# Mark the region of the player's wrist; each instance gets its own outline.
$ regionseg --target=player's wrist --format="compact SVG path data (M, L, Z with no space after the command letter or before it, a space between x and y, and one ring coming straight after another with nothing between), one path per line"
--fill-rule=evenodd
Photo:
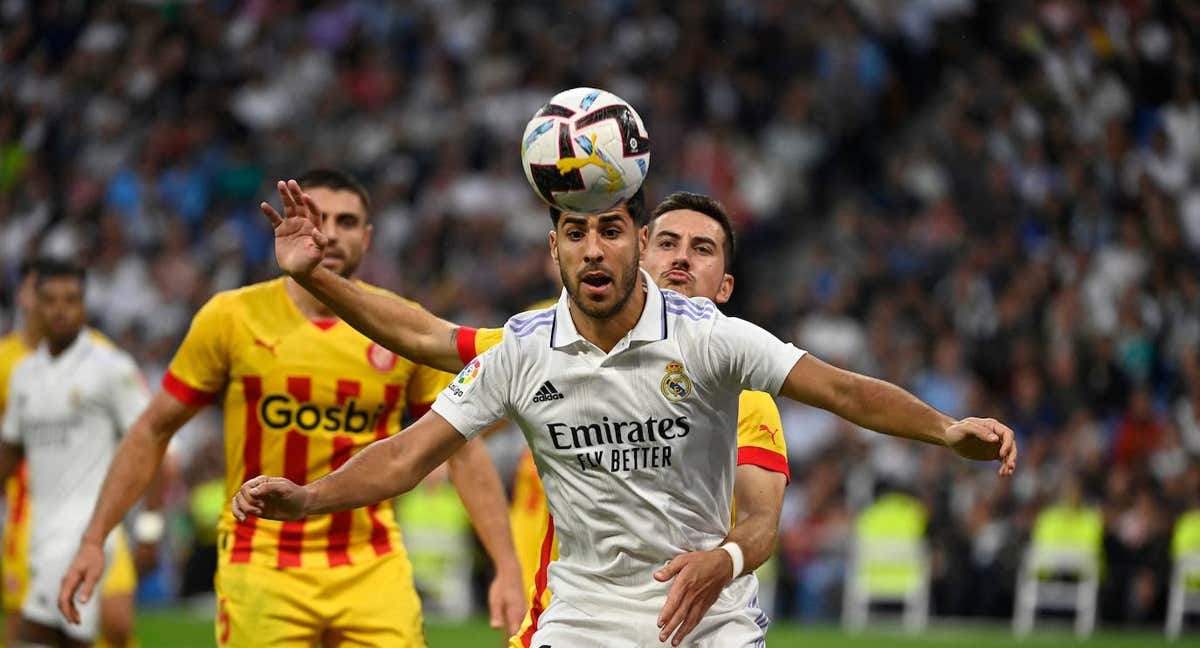
M300 486L301 497L299 499L301 507L301 517L306 517L319 511L319 504L318 481L314 483Z
M741 576L745 570L745 563L744 554L740 546L735 542L726 542L717 548L728 555L731 562L731 581Z
M89 545L102 547L104 543L107 534L102 533L90 527L84 532L80 542L81 547Z

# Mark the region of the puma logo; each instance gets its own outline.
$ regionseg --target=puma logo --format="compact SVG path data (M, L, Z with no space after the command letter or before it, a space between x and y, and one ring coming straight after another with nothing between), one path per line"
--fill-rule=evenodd
M588 154L586 157L561 157L556 164L558 171L564 175L574 170L580 169L589 165L594 165L600 167L604 173L603 181L606 185L609 192L615 192L624 187L624 182L620 171L607 159L603 155L596 146L597 135L593 133L588 140L584 140L580 137L576 139Z
M268 344L260 339L256 338L255 337L254 342L255 346L261 347L269 351L273 356L276 355L276 348L278 345L278 343L272 344Z
M773 429L768 426L764 424L759 424L759 431L767 434L770 439L772 444L778 446L778 442L776 439L776 435L780 431L777 429Z

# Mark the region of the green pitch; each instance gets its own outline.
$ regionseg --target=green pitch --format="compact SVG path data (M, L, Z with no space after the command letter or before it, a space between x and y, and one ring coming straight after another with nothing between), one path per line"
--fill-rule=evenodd
M1200 623L1176 643L1166 643L1162 632L1104 631L1085 642L1077 642L1069 632L1058 628L1036 633L1024 641L1017 642L1005 627L936 626L920 637L909 637L897 630L873 630L858 636L847 636L837 627L800 625L776 623L771 626L767 644L776 648L912 648L930 646L964 646L970 648L1144 648L1157 646L1200 648ZM139 613L138 633L142 648L211 648L213 644L211 620L181 611L165 610ZM501 637L479 620L461 624L427 624L427 634L430 648L499 648L502 644Z

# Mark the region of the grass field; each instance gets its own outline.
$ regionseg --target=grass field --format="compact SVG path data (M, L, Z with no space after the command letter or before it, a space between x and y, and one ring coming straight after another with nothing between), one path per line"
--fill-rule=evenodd
M830 648L916 648L920 646L964 646L970 648L1055 648L1066 646L1085 648L1141 648L1157 646L1200 648L1200 624L1176 643L1166 643L1162 632L1102 631L1086 642L1078 642L1066 629L1049 629L1035 634L1023 641L1016 641L1006 627L936 626L920 637L906 636L898 630L877 630L851 637L834 627L773 624L768 638L768 645L775 647ZM211 622L208 618L178 611L166 610L140 613L138 627L142 648L208 648L213 646ZM494 648L502 645L501 638L482 621L454 625L428 624L427 631L430 648Z

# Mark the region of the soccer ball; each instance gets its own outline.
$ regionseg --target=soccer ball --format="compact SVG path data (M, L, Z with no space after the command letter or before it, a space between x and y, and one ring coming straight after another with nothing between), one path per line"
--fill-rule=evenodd
M650 142L641 119L630 105L612 93L594 88L580 87L558 93L532 117L525 130L521 150L522 165L529 183L544 202L565 212L594 213L606 211L634 195L641 186L648 170L650 158Z

